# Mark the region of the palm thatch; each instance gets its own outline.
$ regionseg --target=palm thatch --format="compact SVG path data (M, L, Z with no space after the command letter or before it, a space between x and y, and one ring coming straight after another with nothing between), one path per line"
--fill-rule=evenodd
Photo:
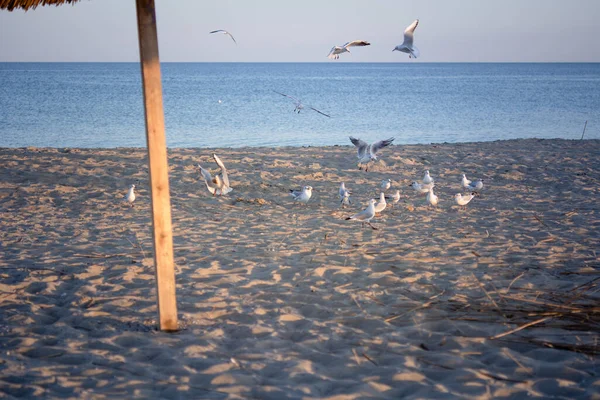
M30 9L34 9L40 5L54 5L58 6L64 3L74 3L81 0L0 0L0 9L7 9L8 11L12 11L19 8L26 10Z

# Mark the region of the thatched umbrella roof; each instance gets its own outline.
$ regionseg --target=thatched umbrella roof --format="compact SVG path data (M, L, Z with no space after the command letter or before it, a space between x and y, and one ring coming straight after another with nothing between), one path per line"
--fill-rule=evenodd
M138 32L145 112L151 196L154 250L154 259L156 274L159 325L162 330L173 331L178 329L178 324L175 288L170 200L166 143L164 128L164 116L162 100L162 91L154 0L135 0L137 12ZM11 11L18 8L26 10L42 5L60 5L66 3L74 3L80 0L0 0L0 10L5 9Z
M16 8L20 8L26 10L30 9L30 8L34 9L40 5L60 5L64 3L74 3L81 0L0 0L0 9L6 9L10 11Z

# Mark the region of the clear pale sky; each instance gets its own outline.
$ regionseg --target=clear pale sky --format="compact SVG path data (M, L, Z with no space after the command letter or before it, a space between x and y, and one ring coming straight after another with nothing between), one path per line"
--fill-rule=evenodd
M424 0L420 1L386 0L359 1L351 0L157 0L156 7L161 62L414 62L405 53L392 52L394 46L401 43L404 28L417 18L421 22L415 32L415 45L422 51L418 62L600 62L600 0ZM15 61L107 61L135 61L139 60L135 8L135 0L84 0L74 5L46 6L25 12L0 10L0 62ZM342 54L339 61L331 61L326 58L331 46L357 39L370 41L372 46L352 49L353 55ZM226 35L208 35L209 30L226 29L233 34L238 42L237 47Z

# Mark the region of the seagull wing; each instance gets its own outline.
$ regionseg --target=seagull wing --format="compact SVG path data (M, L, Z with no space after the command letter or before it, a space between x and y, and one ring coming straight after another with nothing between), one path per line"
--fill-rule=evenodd
M333 46L330 51L328 55L327 54L327 58L333 58L335 54L336 53L334 53L337 47L338 46Z
M355 145L357 149L357 153L359 158L362 158L365 153L368 146L368 144L362 140L357 138L349 137L351 142Z
M213 180L211 175L209 171L204 169L199 165L201 173L205 181L207 187L211 194L215 194L216 189L213 185Z
M410 47L413 43L414 33L414 31L418 25L419 21L417 18L411 25L410 25L405 29L404 34L404 42L403 44Z
M370 44L369 42L361 40L356 40L354 41L348 42L343 45L342 47L346 48L346 47L365 46L369 46Z
M313 110L314 111L315 111L320 114L330 118L330 115L326 114L311 106L308 107Z
M231 38L237 46L237 43L234 37L228 31L224 30L216 30L214 31L209 32L210 34L217 33L222 33L227 35L231 37Z
M373 143L370 148L371 154L375 155L378 151L385 147L389 146L395 139L393 136L392 138L391 138Z
M273 90L273 92L274 92L281 95L289 98L293 100L297 103L300 103L300 100L294 97L277 91Z
M229 182L228 178L227 171L223 163L218 157L216 154L213 154L213 157L216 163L221 169L221 178L225 186L229 187Z

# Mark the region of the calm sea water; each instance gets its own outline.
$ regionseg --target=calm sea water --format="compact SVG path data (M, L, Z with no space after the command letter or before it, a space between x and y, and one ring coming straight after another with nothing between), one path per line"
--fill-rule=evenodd
M372 140L395 136L396 144L481 141L530 137L579 139L587 119L586 138L600 138L600 64L523 64L341 63L167 63L162 65L163 89L167 142L169 147L313 146L341 144L349 145L348 135ZM0 147L42 146L59 147L142 147L146 145L139 63L0 63ZM309 110L295 114L292 100L276 94L273 89L293 96L332 116L328 118Z

